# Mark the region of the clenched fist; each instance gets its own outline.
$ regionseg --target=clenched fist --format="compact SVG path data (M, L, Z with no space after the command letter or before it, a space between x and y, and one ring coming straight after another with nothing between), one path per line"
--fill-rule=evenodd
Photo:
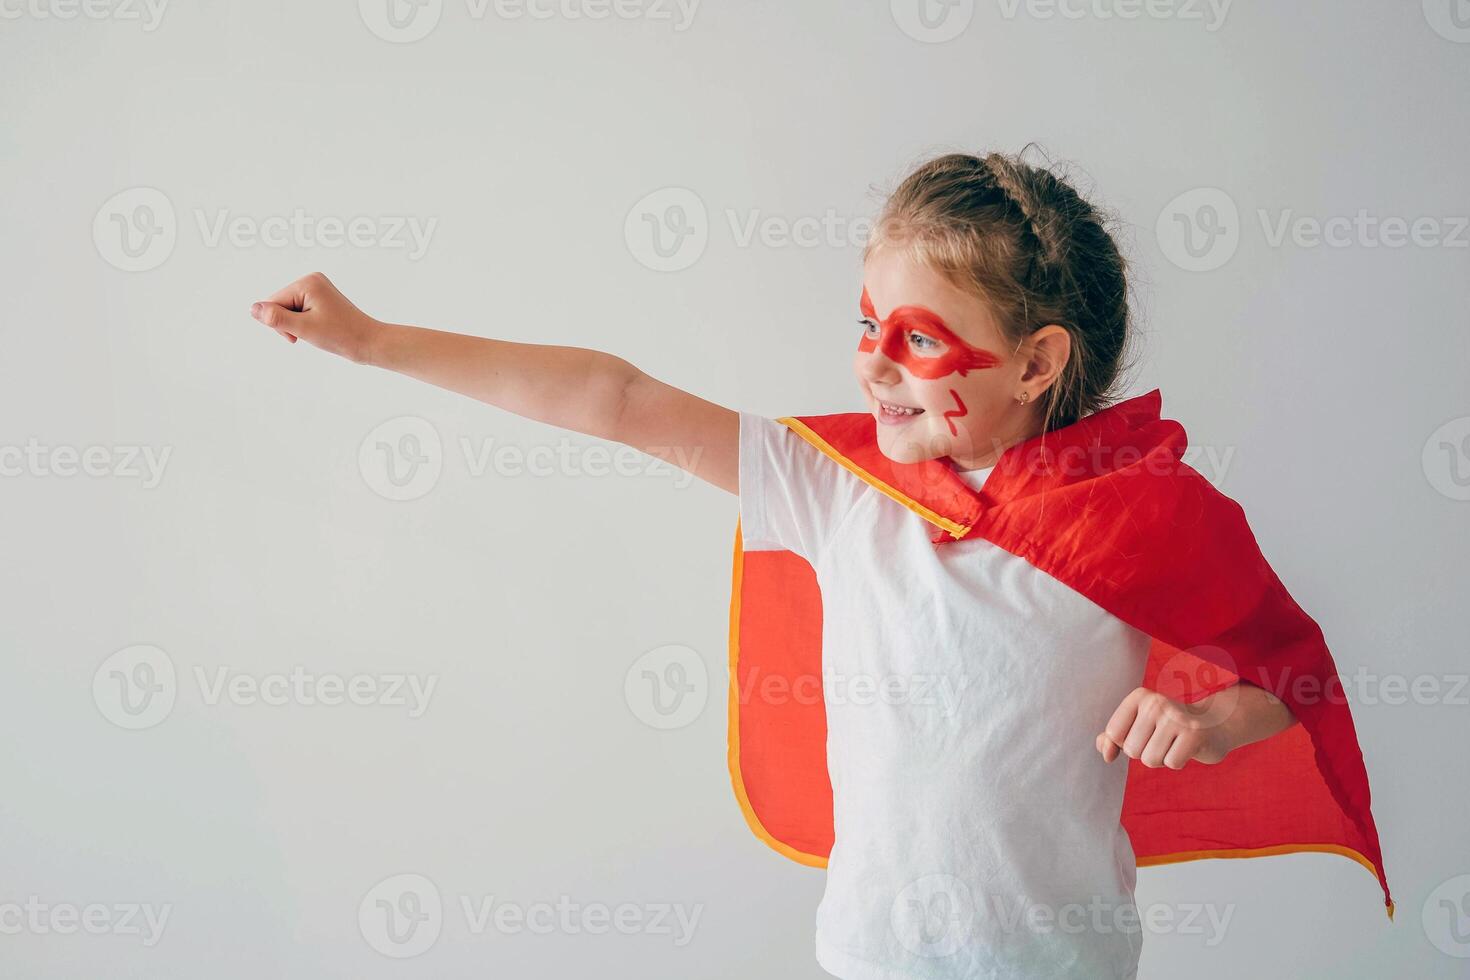
M357 363L364 363L368 358L372 340L380 331L383 325L358 309L322 273L314 272L299 279L251 306L251 316L293 344L299 338L321 349Z
M1220 699L1233 693L1235 688L1229 688L1191 704L1182 703L1150 689L1140 687L1129 693L1114 712L1102 733L1097 736L1097 747L1105 762L1110 762L1121 753L1151 768L1163 766L1178 770L1192 759L1210 765L1220 762L1230 750L1227 706Z
M1235 683L1188 705L1141 686L1126 696L1096 739L1096 747L1106 763L1113 760L1121 753L1153 769L1162 766L1179 770L1192 760L1207 764L1219 763L1235 748L1272 736L1297 723L1290 708L1267 691L1249 683Z

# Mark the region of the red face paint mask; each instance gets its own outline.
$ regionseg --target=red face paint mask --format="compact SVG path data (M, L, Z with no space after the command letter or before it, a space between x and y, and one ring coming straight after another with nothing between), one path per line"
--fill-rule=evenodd
M879 349L890 359L906 368L916 378L932 380L957 372L964 377L968 371L996 367L1002 360L992 352L970 346L952 332L938 315L923 307L910 305L898 307L885 319L880 321L864 287L860 304L862 314L879 324L881 334L876 339L865 332L859 343L859 351L866 353ZM943 345L943 349L927 354L913 348L909 342L909 331L919 332Z

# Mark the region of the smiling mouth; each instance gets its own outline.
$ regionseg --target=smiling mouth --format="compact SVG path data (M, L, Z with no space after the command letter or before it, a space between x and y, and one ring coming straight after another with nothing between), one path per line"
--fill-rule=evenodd
M901 405L884 401L880 399L875 399L880 407L880 411L884 416L895 418L911 417L923 413L923 409L915 407Z

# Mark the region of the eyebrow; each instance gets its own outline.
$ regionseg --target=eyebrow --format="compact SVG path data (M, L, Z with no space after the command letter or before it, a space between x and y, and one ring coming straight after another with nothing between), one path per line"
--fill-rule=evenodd
M947 325L940 315L925 307L913 304L902 305L892 310L886 319L879 319L865 285L860 298L860 310L864 315L883 322L895 322L899 325L909 329L928 327L930 331L942 334L938 339L951 343L956 343L974 350L982 350L969 344Z
M910 329L917 328L927 328L931 331L945 335L940 338L970 346L951 329L938 314L924 307L915 305L906 305L897 308L890 312L888 320Z

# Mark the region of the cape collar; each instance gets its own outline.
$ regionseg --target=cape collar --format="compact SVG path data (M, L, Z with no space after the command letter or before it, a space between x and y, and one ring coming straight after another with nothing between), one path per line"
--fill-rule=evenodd
M876 421L870 412L778 418L815 447L871 485L941 529L932 539L937 543L966 538L988 512L1035 495L1089 481L1125 474L1134 467L1177 464L1188 442L1181 424L1161 418L1161 391L1157 389L1123 400L1073 423L1008 448L997 460L994 470L979 491L967 485L948 456L915 463L896 463L883 455L876 442Z

